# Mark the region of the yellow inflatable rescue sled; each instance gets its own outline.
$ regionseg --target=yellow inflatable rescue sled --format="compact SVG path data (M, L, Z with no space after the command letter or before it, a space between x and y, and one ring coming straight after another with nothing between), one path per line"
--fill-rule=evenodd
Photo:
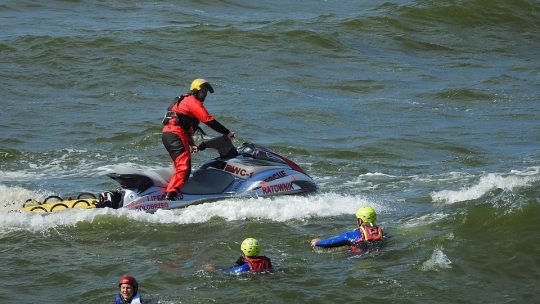
M23 204L22 211L27 211L39 213L47 213L56 212L68 209L74 208L83 209L87 209L96 208L98 201L93 194L89 193L80 193L76 199L68 198L70 199L65 200L58 196L50 196L46 198L43 202L39 202L29 199Z

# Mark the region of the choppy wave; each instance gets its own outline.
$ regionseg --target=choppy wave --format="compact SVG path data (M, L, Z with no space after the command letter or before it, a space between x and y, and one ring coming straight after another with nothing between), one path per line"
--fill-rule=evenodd
M516 170L509 173L488 173L481 176L476 181L469 181L472 183L464 186L458 190L445 190L432 192L431 195L433 201L451 204L459 202L477 199L493 190L498 189L511 191L517 188L530 186L540 180L540 167L533 167L523 171L518 171Z
M207 22L202 23L188 20L182 23L174 20L161 24L157 21L130 30L135 36L127 36L120 30L108 30L95 38L91 29L77 33L78 36L48 36L40 33L23 35L19 40L10 41L10 45L19 45L29 47L36 59L53 56L64 56L67 61L81 59L68 54L77 50L87 52L88 63L94 66L114 64L110 61L102 61L102 59L113 59L121 61L124 68L132 68L121 56L110 56L127 50L152 53L167 52L165 46L160 45L158 41L145 39L152 36L161 40L170 36L180 36L190 40L200 36L222 43L224 47L231 47L238 41L249 41L257 48L279 46L302 52L307 49L317 52L327 49L339 54L353 45L360 45L350 40L347 33L352 32L373 35L387 35L412 48L440 50L449 50L448 44L425 40L402 34L415 32L453 38L444 32L451 26L465 30L471 27L486 27L504 29L505 32L530 32L540 26L540 9L537 4L529 1L478 1L446 1L434 3L416 3L394 4L386 3L356 12L348 11L344 15L340 8L322 13L310 14L306 12L307 17L294 20L283 18L276 20L277 11L269 10L268 15L257 15L258 18L241 18L235 23L222 22L219 18L212 19L204 17ZM143 9L134 5L134 11ZM185 15L183 11L179 10L180 15ZM494 33L502 35L501 30ZM289 40L293 43L283 43ZM139 66L143 69L149 66ZM57 52L63 49L68 51Z
M423 97L433 98L439 100L450 100L463 102L463 101L486 102L492 102L498 99L500 97L495 94L488 94L484 92L478 91L468 88L463 88L461 89L447 89L431 94L424 94Z
M403 228L409 229L413 228L430 226L431 225L436 224L442 221L452 217L453 216L449 212L439 211L421 215L417 215L401 220L401 224L403 225Z
M277 1L268 3L240 0L219 2L209 0L176 2L92 1L10 1L0 4L0 34L2 110L0 128L0 226L5 282L0 291L3 302L35 302L36 293L43 302L55 302L60 291L71 302L105 303L115 284L102 283L129 269L144 281L144 292L153 300L207 299L211 301L243 302L242 284L248 282L270 301L309 302L318 299L333 301L327 292L339 282L378 302L397 302L396 287L414 303L426 303L436 298L448 302L534 302L537 272L536 263L539 195L538 142L538 75L540 4L527 0L359 1L338 5L330 1L308 2ZM142 168L170 166L170 159L159 140L160 119L171 97L184 91L194 77L210 78L217 91L207 101L210 112L240 137L274 148L302 165L315 179L322 191L311 196L221 201L151 214L125 210L71 210L47 215L13 212L28 198L39 200L50 194L103 191L118 185L102 175L119 163ZM359 205L372 205L379 213L378 220L392 237L380 256L342 259L342 255L310 254L309 236L329 236L353 225L353 213ZM230 253L248 232L268 241L265 247L281 270L269 279L230 279L214 273L197 277L200 259L213 259L227 265ZM155 260L179 263L174 277L155 268ZM467 275L440 284L445 272L457 273L467 268ZM482 292L470 292L470 280L484 282ZM343 296L342 301L358 301L357 293ZM193 257L170 255L179 250ZM81 263L93 270L81 273ZM24 290L30 283L35 293Z
M66 178L73 177L90 176L100 172L98 163L109 163L116 160L110 158L106 153L102 154L98 152L74 149L60 149L62 150L40 153L18 152L7 152L12 159L10 167L0 171L0 182L25 181L39 180L46 178Z

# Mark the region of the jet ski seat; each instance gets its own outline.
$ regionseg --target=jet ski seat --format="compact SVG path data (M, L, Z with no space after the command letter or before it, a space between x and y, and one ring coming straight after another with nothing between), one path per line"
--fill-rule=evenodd
M231 174L217 169L211 168L207 168L209 169L195 171L194 173L182 187L181 192L185 194L216 194L223 193L225 190L235 179Z
M137 169L125 166L116 166L114 172L106 174L106 175L119 183L123 188L136 190L140 193L153 186L165 188L173 173L173 170L169 168L154 170L147 170L141 171Z
M154 185L152 179L147 176L139 174L126 174L108 173L106 175L119 183L123 188L137 190L138 192L142 192Z

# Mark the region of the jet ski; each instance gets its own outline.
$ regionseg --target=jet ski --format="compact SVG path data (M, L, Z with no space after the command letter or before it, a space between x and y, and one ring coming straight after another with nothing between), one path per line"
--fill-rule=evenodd
M126 167L117 167L114 172L105 174L120 184L118 189L101 193L98 198L81 198L23 207L24 211L52 212L69 208L124 208L149 212L154 212L159 209L173 209L228 198L248 198L267 197L281 195L301 195L316 191L317 187L312 178L298 165L292 161L264 147L251 143L245 143L236 149L229 140L219 137L200 144L198 149L212 148L217 149L220 156L205 162L192 174L175 200L164 200L164 195L167 184L173 173L173 169L146 170L144 171Z

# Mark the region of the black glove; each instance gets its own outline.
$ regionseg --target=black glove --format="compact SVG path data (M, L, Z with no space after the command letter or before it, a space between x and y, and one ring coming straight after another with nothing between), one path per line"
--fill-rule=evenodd
M205 150L207 147L206 142L203 142L197 146L198 150L201 151Z

